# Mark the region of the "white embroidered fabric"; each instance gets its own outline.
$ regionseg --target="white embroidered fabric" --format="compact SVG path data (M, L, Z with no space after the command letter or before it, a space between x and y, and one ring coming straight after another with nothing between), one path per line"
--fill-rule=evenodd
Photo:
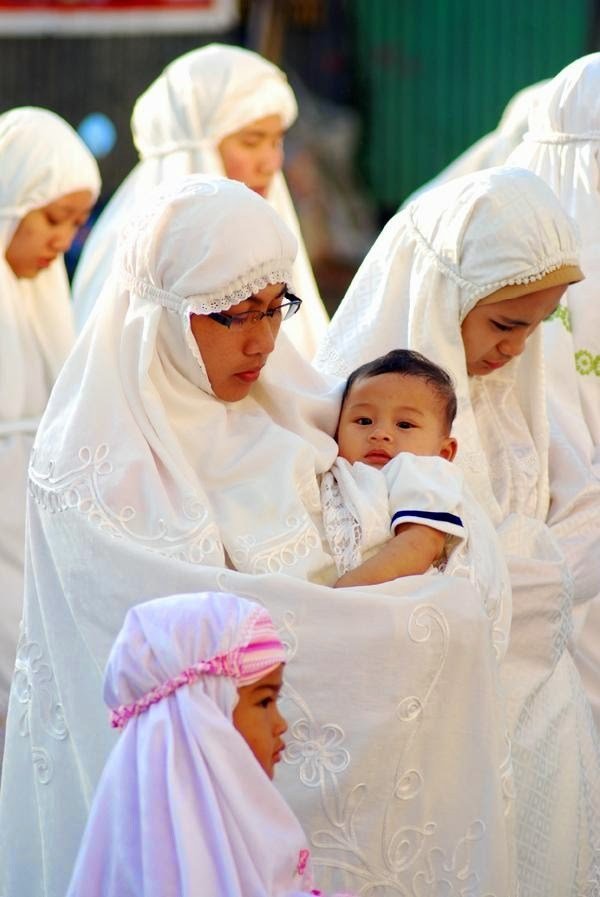
M568 288L555 315L544 326L550 419L559 439L566 437L587 466L591 457L596 475L600 477L600 235L598 224L600 217L600 53L594 53L573 62L560 72L541 93L535 113L531 115L526 139L513 153L514 163L535 172L550 185L578 226L582 243L581 265L585 280ZM597 724L600 731L600 595L593 602L575 609L575 657L584 677ZM571 454L563 468L570 467L574 476L582 462Z
M574 227L549 188L531 172L506 167L464 177L425 194L388 223L361 267L331 324L316 360L321 369L345 376L358 365L399 345L418 350L447 369L454 377L459 409L453 431L458 440L457 463L474 495L494 522L511 572L513 617L509 647L502 668L507 696L516 780L520 893L529 897L559 897L591 894L600 881L600 753L588 703L567 646L573 600L588 602L599 589L600 567L592 562L600 549L600 492L591 471L568 466L568 446L549 439L545 400L542 343L540 329L532 335L522 356L486 377L468 378L460 325L478 300L507 284L528 282L561 264L577 263L578 249Z
M257 54L244 48L214 43L187 53L173 61L136 101L131 120L133 139L141 159L108 203L86 241L73 282L74 308L77 329L81 330L96 304L113 265L119 232L137 203L144 202L150 190L165 180L194 173L225 175L218 147L223 138L268 115L279 114L286 130L297 117L296 99L283 71ZM304 302L304 314L295 316L286 328L289 337L304 357L311 358L329 318L322 303L302 237L297 217L282 172L277 172L273 177L267 198L295 234L299 245L292 278L293 289Z
M66 194L85 189L97 196L101 184L96 163L79 138L66 122L48 110L24 106L0 115L0 506L0 578L2 597L2 621L0 625L0 733L3 729L22 607L24 551L25 499L27 488L27 464L35 432L56 376L72 344L74 335L67 278L62 255L34 278L17 278L4 256L20 221L28 212L46 205Z
M93 793L113 741L101 699L102 668L128 608L144 599L199 590L231 592L263 603L272 614L289 651L284 708L290 727L277 782L307 834L319 888L417 897L449 887L504 897L515 893L511 760L489 620L477 591L466 578L416 577L365 589L330 589L336 570L326 546L318 483L337 455L333 434L339 413L340 383L316 372L287 341L283 324L268 364L246 399L229 405L213 397L199 351L191 351L188 295L209 295L264 262L278 258L277 270L287 269L294 238L265 201L235 181L215 180L216 194L200 189L206 180L196 176L174 188L150 222L147 218L127 256L128 273L181 300L180 314L111 280L90 322L61 373L36 439L30 471L28 570L24 625L9 713L5 774L0 797L0 892L5 897L64 897ZM217 264L221 245L237 247Z

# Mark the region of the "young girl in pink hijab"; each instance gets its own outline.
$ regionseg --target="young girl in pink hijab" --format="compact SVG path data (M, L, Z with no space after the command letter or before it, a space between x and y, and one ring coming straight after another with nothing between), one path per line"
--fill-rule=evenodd
M95 796L68 893L69 897L184 897L216 895L231 897L279 897L320 892L311 888L308 843L299 823L271 781L283 749L287 724L277 707L286 652L267 611L262 606L231 594L205 593L172 596L138 605L129 611L109 657L104 683L104 698L110 709L112 725L123 732L109 758Z

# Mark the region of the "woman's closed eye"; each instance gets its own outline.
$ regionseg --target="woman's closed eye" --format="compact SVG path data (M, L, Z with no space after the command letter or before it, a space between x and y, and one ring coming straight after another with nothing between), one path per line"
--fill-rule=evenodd
M510 332L514 329L511 325L506 325L496 321L492 321L491 323L492 323L494 327L502 332Z

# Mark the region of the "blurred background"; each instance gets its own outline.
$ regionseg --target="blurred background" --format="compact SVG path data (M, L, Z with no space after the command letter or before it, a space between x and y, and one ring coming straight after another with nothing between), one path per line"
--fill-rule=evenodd
M104 182L100 208L137 161L128 124L135 99L174 57L211 41L239 44L262 53L286 71L298 98L300 117L287 136L285 171L324 300L332 313L382 225L410 195L476 141L496 128L508 101L523 87L551 77L576 57L600 49L600 0L391 0L71 0L0 0L0 112L19 105L40 105L56 111L76 128L98 158ZM72 271L85 234L81 235L67 260Z

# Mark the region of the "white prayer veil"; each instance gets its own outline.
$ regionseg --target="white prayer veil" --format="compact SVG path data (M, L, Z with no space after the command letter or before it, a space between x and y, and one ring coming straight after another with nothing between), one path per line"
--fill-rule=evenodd
M296 100L283 72L258 54L240 47L211 44L183 55L170 64L136 101L131 119L133 138L141 160L117 191L102 214L85 244L73 283L75 315L78 329L83 326L96 302L113 263L116 236L136 203L164 179L195 173L225 175L218 146L223 138L268 115L279 114L286 130L297 117ZM289 336L302 354L311 358L328 318L321 301L283 174L278 171L273 178L267 198L294 232L299 244L294 270L295 287L309 313L290 322Z
M297 241L268 202L237 181L194 175L162 185L124 232L118 267L101 297L93 325L81 336L55 390L34 452L31 473L39 498L66 473L93 478L87 484L119 531L121 526L143 544L197 562L223 565L227 555L237 569L258 573L286 566L271 543L274 525L291 539L318 540L311 514L318 517L318 490L313 477L329 466L337 450L331 433L337 413L337 397L326 395L327 381L315 372L286 339L283 323L275 349L250 396L232 404L215 399L190 324L190 316L225 310L272 283L290 284ZM306 559L308 576L329 560L324 553ZM267 498L262 483L264 477L282 484L280 494ZM158 531L146 531L143 521L158 519L162 520Z
M6 260L5 253L22 218L32 210L43 207L69 193L88 189L96 198L100 188L99 173L95 161L81 140L64 120L46 109L23 107L0 114L0 483L0 579L3 597L3 621L0 627L0 749L2 722L6 707L22 603L26 470L33 437L53 384L73 342L74 334L67 278L62 255L34 278L17 278Z
M459 407L453 431L459 440L457 461L464 469L471 488L497 525L506 516L515 491L512 487L523 480L523 465L501 438L496 447L501 466L489 463L472 406L471 389L473 378L468 378L460 324L480 299L510 284L533 284L559 267L578 264L578 244L573 224L542 180L520 169L496 168L460 178L422 196L388 222L355 277L330 326L316 359L317 368L343 375L372 358L399 345L422 352L453 374ZM547 515L549 498L547 466L548 436L545 408L541 339L537 332L529 339L525 355L509 363L504 369L480 380L483 391L492 383L518 405L532 439L531 454L536 460L534 515L543 520Z
M579 251L575 226L549 187L539 177L521 168L494 168L453 181L418 198L389 222L363 263L334 318L315 362L321 369L341 375L398 345L414 349L433 359L454 377L459 409L453 431L458 440L457 462L478 500L494 521L506 555L513 589L513 613L509 646L502 668L515 768L519 877L529 896L554 897L584 892L598 875L600 754L588 703L568 649L574 600L589 601L598 590L600 568L590 561L600 551L599 491L591 483L549 482L549 431L546 408L541 327L528 338L524 354L484 377L468 377L460 324L479 301L504 288L514 286L514 293L533 293L554 271L556 279L579 264Z
M129 611L109 657L104 680L104 701L113 710L144 698L153 689L161 690L199 662L229 655L232 672L219 675L207 673L170 693L127 722L108 760L97 789L68 893L69 897L195 897L209 895L282 897L309 888L308 869L301 875L308 844L299 823L234 726L231 718L237 701L236 654L255 641L253 626L261 634L268 620L264 607L225 592L170 596L140 604ZM255 681L268 672L268 651L261 671Z
M562 475L576 476L577 467L587 469L592 464L596 475L600 476L600 53L593 53L573 62L560 72L541 93L538 104L529 119L529 130L524 141L513 153L511 160L536 173L552 187L564 207L578 223L582 241L581 266L587 278L581 283L571 286L562 298L556 315L544 325L544 342L546 358L550 420L558 436L577 450L578 460L571 455L561 463ZM599 596L594 603L577 610L576 625L577 661L594 707L596 722L600 725L600 600Z
M595 463L600 471L600 119L600 52L576 60L564 69L545 87L529 117L529 129L522 144L514 151L510 161L536 173L553 189L563 206L577 222L582 242L581 264L586 280L571 286L563 297L557 315L544 328L551 408L559 430L568 432L571 439L588 456L590 436Z
M0 421L2 425L41 415L51 386L73 342L73 333L68 284L62 255L34 278L17 278L6 261L5 253L21 219L31 210L42 207L67 194L88 189L95 200L100 190L99 172L94 158L77 135L67 123L49 110L24 106L0 115L0 283ZM45 377L45 389L34 388L31 383L31 369L40 367L39 356ZM34 359L31 354L35 344Z

